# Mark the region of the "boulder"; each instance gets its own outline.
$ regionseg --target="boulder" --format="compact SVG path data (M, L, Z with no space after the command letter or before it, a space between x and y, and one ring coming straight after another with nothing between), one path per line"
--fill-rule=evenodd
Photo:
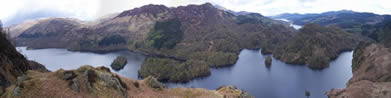
M127 64L127 58L126 57L121 55L122 56L119 56L113 61L111 65L112 69L117 70L123 69L126 64Z
M149 76L144 80L149 87L156 89L161 90L165 88L167 88L167 86L161 83L155 78L153 76Z

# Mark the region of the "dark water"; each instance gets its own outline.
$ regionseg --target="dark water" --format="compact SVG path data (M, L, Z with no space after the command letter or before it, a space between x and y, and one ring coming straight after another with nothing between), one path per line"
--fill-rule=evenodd
M226 68L212 69L212 75L201 79L196 79L186 83L168 83L168 87L191 87L211 89L215 89L222 85L234 85L241 89L243 89L258 98L305 98L305 89L311 92L310 98L327 98L324 93L332 88L344 88L347 81L352 75L351 68L351 64L353 52L343 52L336 60L331 62L329 68L322 70L312 70L304 66L298 65L290 65L274 59L273 60L271 68L267 69L264 64L265 55L261 55L259 51L245 49L241 51L238 62L234 66ZM116 56L122 54L127 56L129 62L124 69L117 72L121 75L131 78L137 78L137 71L145 57L139 54L123 51L105 54L101 54L78 52L70 52L63 49L50 49L28 50L24 47L18 47L19 50L31 60L35 60L45 65L50 70L56 70L60 68L69 69L74 69L86 64L98 66L108 66Z

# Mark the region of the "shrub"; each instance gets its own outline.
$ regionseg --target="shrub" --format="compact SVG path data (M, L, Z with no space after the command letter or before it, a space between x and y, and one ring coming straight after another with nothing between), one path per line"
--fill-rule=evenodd
M177 19L172 19L165 21L161 22L157 22L154 27L148 34L148 38L147 39L152 42L149 42L153 47L158 49L163 48L167 48L171 49L176 46L176 44L180 42L183 38L183 32L181 29L181 24L179 20Z
M126 43L125 37L124 39L122 36L118 35L110 35L112 36L105 37L101 40L100 40L98 44L100 45L98 46L104 46L116 44L121 44Z
M164 58L147 58L139 71L139 76L143 78L148 76L150 75L155 77L160 80L166 80L174 82L184 82L194 78L203 76L210 75L210 71L209 68L205 62L196 60L188 60L185 62L181 62L170 59Z

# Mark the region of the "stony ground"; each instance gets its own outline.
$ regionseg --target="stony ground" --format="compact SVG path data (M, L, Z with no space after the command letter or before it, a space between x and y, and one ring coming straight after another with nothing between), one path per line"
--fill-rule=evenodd
M358 47L355 51L353 63L353 77L348 81L346 89L334 89L327 93L330 98L391 98L391 72L390 74L391 68L391 52L389 48L385 48L382 44L370 44L368 45L362 45Z

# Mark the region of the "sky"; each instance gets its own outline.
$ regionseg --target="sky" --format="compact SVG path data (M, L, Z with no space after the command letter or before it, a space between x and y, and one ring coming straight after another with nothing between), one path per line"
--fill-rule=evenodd
M138 7L149 4L162 4L171 7L182 6L190 4L201 4L209 2L215 5L219 5L234 11L244 11L261 13L262 15L269 16L277 15L283 13L319 13L328 11L347 10L351 10L361 12L372 12L378 14L391 14L391 0L0 0L0 18L5 26L7 26L21 22L26 20L50 17L62 17L75 18L86 21L93 20L108 14L121 12L125 10L129 10Z

